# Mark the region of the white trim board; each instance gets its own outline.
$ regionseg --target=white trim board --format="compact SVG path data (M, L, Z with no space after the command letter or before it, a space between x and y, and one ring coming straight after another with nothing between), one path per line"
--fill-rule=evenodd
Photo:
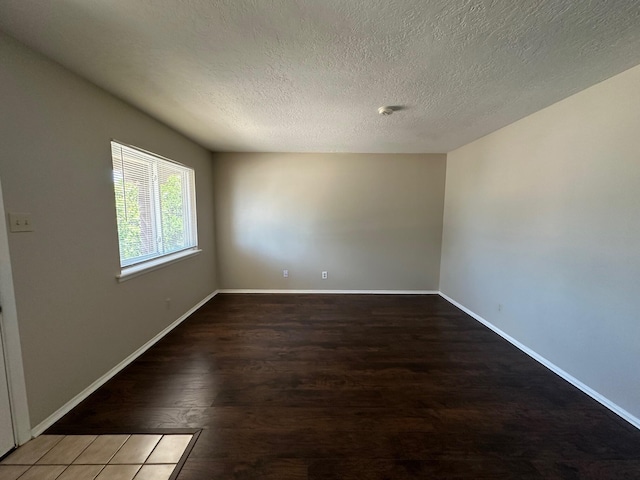
M604 396L565 371L539 354L512 337L479 315L465 307L442 292L438 292L440 296L509 342L523 352L592 398L628 422L636 428L640 429L640 419L636 417Z
M212 298L218 294L217 290L207 296L147 342L103 375L47 418L31 430L32 437L37 437L76 406L140 356L185 320L198 309L206 303Z
M220 289L217 293L250 294L363 294L386 295L437 295L441 292L433 290L316 290L312 289L308 290L300 289Z

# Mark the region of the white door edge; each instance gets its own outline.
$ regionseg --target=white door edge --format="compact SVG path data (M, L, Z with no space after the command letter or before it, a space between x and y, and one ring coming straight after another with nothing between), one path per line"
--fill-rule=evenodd
M16 445L13 423L13 419L9 396L9 390L7 372L5 365L4 347L4 343L0 341L0 456L4 455L13 449ZM2 314L0 311L0 327L2 326ZM2 329L0 328L0 340L2 340Z
M0 300L2 307L2 337L6 367L13 426L15 440L17 445L21 445L32 439L24 372L18 323L18 319L11 266L9 248L6 216L3 199L2 188L0 182L0 213L1 217L0 226Z

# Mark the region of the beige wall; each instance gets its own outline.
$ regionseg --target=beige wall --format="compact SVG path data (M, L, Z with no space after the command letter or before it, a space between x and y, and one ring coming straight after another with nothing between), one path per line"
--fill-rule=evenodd
M455 151L448 155L441 282L442 291L638 418L640 415L640 193L640 69L636 67Z
M445 167L445 155L319 154L215 154L215 200L217 225L218 271L221 288L283 289L438 290ZM327 280L321 280L321 270L330 272ZM289 269L290 277L286 280L282 275L282 269Z
M214 228L211 161L208 152L159 123L4 36L0 36L0 145L0 171L6 212L31 212L36 231L32 233L9 234L9 238L31 422L35 426L206 296L215 290ZM112 138L144 148L194 167L196 171L199 241L203 254L119 284L114 277L120 271L111 170L110 143ZM169 309L164 302L167 296L173 300Z

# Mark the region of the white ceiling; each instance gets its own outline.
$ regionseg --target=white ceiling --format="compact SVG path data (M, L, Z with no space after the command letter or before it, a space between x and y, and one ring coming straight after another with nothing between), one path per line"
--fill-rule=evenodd
M0 5L0 29L209 148L218 151L373 152L447 152L600 81L640 63L640 0L117 0L1 0ZM379 116L376 109L383 104L405 107L388 118Z

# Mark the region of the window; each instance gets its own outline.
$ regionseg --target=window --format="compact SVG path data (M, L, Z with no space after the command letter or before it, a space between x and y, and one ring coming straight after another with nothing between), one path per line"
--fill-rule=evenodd
M119 278L163 264L197 251L197 239L194 170L178 163L136 148L112 141L113 175L121 267L122 273Z

